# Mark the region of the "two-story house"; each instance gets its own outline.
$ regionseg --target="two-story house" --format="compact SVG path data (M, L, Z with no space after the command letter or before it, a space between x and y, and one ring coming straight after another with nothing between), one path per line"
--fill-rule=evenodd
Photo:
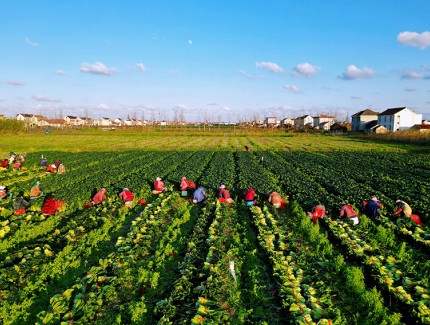
M400 107L398 108L391 108L384 111L378 115L378 124L385 127L389 131L393 131L406 130L410 129L413 125L422 123L422 114L418 114L406 107Z
M366 109L352 115L351 120L351 130L354 131L365 131L366 129L366 125L370 122L376 121L377 123L379 113L374 111L370 109Z

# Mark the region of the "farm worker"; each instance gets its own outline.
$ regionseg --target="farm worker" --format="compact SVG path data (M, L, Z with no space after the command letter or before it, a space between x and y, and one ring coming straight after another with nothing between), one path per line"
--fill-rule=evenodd
M268 202L274 204L272 205L276 208L280 208L283 200L281 196L278 192L274 191L269 195Z
M7 190L6 186L0 186L0 200L2 200L2 199L7 197Z
M188 183L186 178L184 175L181 180L181 185L180 183L181 191L187 191L188 187Z
M49 197L45 202L41 210L42 214L45 215L54 215L61 207L64 203L64 201L58 200L57 200L53 197Z
M22 166L22 162L21 161L17 161L19 162L15 162L13 165L13 168L16 169L20 169Z
M58 167L57 169L57 173L60 174L65 173L66 171L66 170L65 166L61 163Z
M364 212L365 214L368 218L373 219L380 215L381 214L380 209L381 206L383 206L383 204L379 202L375 196L370 200L368 200L363 202L364 208Z
M165 187L164 183L160 177L157 177L155 182L154 183L154 188L155 188L153 192L155 194L159 194L165 191Z
M251 188L246 190L244 197L245 204L248 206L252 206L256 204L256 201L255 196L256 198L255 192L253 188Z
M13 204L14 211L14 215L18 215L22 214L26 212L26 208L30 205L29 204L23 197L23 193L21 190L17 196L14 201Z
M420 218L418 215L414 214L412 214L412 210L410 206L405 202L401 200L396 200L396 203L399 207L395 214L398 215L400 214L402 217L406 217L410 218L418 225L424 225L420 219Z
M46 167L46 166L48 163L47 158L46 158L42 156L42 158L39 164L40 167Z
M105 192L106 194L106 188L103 188L95 194L92 200L92 204L95 205L100 204L106 197Z
M200 187L196 189L193 194L193 203L201 203L206 197L206 193L203 187Z
M345 217L352 220L354 224L355 225L359 223L358 217L359 218L357 211L356 213L351 206L345 203L341 203L340 216L341 217Z
M7 168L9 164L9 163L8 159L3 159L1 163L1 167L3 168Z
M325 206L320 204L320 205L315 206L313 207L311 212L308 212L308 216L310 217L312 222L315 223L317 222L319 218L324 218L326 215L326 210Z
M21 154L18 156L18 161L22 163L24 162L27 155L27 153L25 152Z
M401 214L402 218L403 216L410 217L412 213L412 210L410 206L405 202L401 200L396 200L396 204L398 205L398 209L395 213L395 215Z
M9 165L11 165L15 162L16 154L12 152L11 151L9 161Z
M124 188L122 192L120 194L119 192L119 197L123 199L124 203L125 206L130 208L132 205L132 204L134 197L133 193L127 188Z
M55 161L54 164L56 167L57 169L61 163L61 162L59 159Z
M231 197L229 192L226 188L224 184L223 184L218 188L220 189L219 196L219 201L222 203L232 203L233 201L233 199Z
M54 173L56 172L56 168L55 164L51 164L53 165L49 165L46 169L45 171L49 173Z
M40 188L40 183L39 181L35 181L32 186L30 190L30 200L34 199L43 194L43 190L42 192Z

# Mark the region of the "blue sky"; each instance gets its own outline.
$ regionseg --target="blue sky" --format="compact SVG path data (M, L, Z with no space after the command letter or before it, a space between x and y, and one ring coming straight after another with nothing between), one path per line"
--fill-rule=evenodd
M1 0L0 5L0 39L2 46L0 53L0 114L35 113L52 117L68 115L99 117L133 117L151 119L165 118L171 120L181 112L187 121L220 120L225 121L250 120L266 116L291 117L307 114L331 113L340 119L368 107L379 112L387 108L406 106L430 119L430 0L395 1L333 1L305 1L221 0L93 1L33 1Z

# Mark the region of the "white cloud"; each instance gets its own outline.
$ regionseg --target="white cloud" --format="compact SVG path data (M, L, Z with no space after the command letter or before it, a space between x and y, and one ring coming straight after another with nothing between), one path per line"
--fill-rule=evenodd
M421 72L413 71L407 71L402 74L401 79L423 79L424 77L424 76Z
M365 67L362 69L357 68L355 65L351 65L347 67L347 71L342 74L339 78L345 80L350 80L362 78L369 78L374 75L374 71L372 69Z
M293 70L294 71L293 74L297 75L301 75L306 77L314 75L320 70L319 68L309 63L305 62L305 63L298 64Z
M137 63L136 65L136 69L141 72L145 72L146 70L146 69L143 63Z
M27 36L27 38L25 38L25 42L29 45L35 47L41 46L40 45L40 43L30 40Z
M415 32L413 32L406 31L404 32L398 33L397 40L400 44L405 45L417 47L423 49L429 46L430 46L430 32L426 31L420 34Z
M33 95L32 98L37 101L46 102L62 102L62 100L57 98L47 96L39 95Z
M261 68L270 70L271 72L278 73L282 73L284 72L283 68L278 65L278 64L270 62L258 62L255 64L257 68Z
M283 88L287 91L289 92L299 94L304 92L296 86L294 85L285 85Z
M57 69L55 73L58 75L66 75L65 71L60 69Z
M228 106L223 106L222 105L221 110L227 112L231 111L230 107Z
M110 76L114 74L117 70L114 68L108 68L107 66L100 62L95 62L94 64L84 63L81 66L80 71L84 73L98 74Z
M102 110L106 110L111 109L109 108L111 107L106 104L100 103L102 104L99 104L95 107L98 109Z
M17 86L21 86L25 85L25 83L21 81L15 80L9 80L6 82L8 85Z

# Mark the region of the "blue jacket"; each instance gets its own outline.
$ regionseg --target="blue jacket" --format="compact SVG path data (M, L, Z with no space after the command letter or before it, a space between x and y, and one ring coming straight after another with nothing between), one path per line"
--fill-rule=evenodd
M366 206L365 204L364 212L368 218L375 218L378 214L379 216L379 211L380 207L378 203L374 201L370 200L368 200Z
M196 189L193 195L193 199L196 200L197 200L198 203L202 202L204 199L206 194L203 188L201 187L200 187Z

